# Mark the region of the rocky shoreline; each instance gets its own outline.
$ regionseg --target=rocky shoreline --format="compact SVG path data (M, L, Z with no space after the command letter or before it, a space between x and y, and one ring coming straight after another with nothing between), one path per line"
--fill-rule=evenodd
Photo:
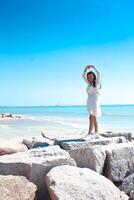
M42 134L42 136L32 138L31 140L25 138L19 141L15 140L0 140L0 186L1 200L55 200L59 199L64 200L108 200L134 200L134 142L132 133L122 132L118 133L110 132L102 133L96 138L89 140L82 138L75 137L73 138L50 138L46 135Z
M18 115L14 115L11 113L0 113L0 120L3 119L15 119L13 118L17 119L15 118L20 118L22 117Z

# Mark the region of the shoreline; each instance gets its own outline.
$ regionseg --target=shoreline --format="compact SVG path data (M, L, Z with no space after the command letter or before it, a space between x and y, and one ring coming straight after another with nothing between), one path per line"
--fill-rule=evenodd
M41 132L44 132L51 137L55 137L60 138L58 137L74 136L78 136L82 134L82 133L86 134L87 133L88 125L88 118L85 114L83 117L82 115L75 115L71 114L67 115L56 115L54 111L53 110L51 115L44 112L39 114L41 115L37 115L34 113L18 114L10 113L0 114L0 138L2 139L19 138L25 137L28 138L35 137L39 136ZM106 132L130 132L134 135L134 128L132 125L132 121L130 125L125 123L124 117L122 121L115 118L110 118L106 116L105 117L101 116L99 120L99 133ZM128 119L128 123L129 123L129 117ZM114 119L113 121L111 120Z

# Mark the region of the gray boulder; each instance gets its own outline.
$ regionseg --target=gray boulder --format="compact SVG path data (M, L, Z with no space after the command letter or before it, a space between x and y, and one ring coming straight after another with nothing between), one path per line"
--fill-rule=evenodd
M10 155L1 156L0 159L0 174L3 175L10 175L8 174L14 175L18 175L25 176L28 180L32 182L38 187L39 199L40 200L45 200L49 199L49 196L45 186L45 177L49 170L54 167L60 165L76 165L75 161L73 160L67 152L63 150L58 146L51 146L49 147L33 149L30 150L25 152L17 153Z
M124 137L128 140L131 141L132 137L132 133L130 132L104 132L106 133L101 133L99 134L105 137L119 137L123 136Z
M20 176L11 176L13 175L5 176L1 176L0 174L0 200L36 200L36 195L37 187L32 183L28 181L25 177Z
M106 157L105 170L104 175L108 178L114 182L121 182L126 177L128 173L133 172L134 172L134 142L130 142L128 143L117 144L113 144L102 146L102 147L106 152Z
M111 143L122 143L128 141L124 138L126 137L120 137L106 138L104 137L100 139L95 139L84 141L60 141L60 145L62 149L63 148L65 150L71 150L75 149L84 148L95 145L107 145Z
M125 178L122 183L119 187L119 189L123 191L127 194L131 194L130 193L134 188L134 173L130 175Z
M10 154L18 152L22 152L28 150L27 146L20 142L8 140L0 139L0 156L3 155Z
M111 181L104 177L104 176L100 175L92 170L85 168L81 168L70 166L58 166L60 167L56 167L49 171L49 172L46 177L46 181L48 190L51 198L51 200L103 200L128 200L128 196L124 193L119 190Z
M52 146L54 143L54 141L47 138L45 138L41 136L38 136L34 137L32 139L26 138L21 141L28 147L28 149L34 148L41 147L43 147Z
M104 151L101 147L101 146L94 145L96 146L91 146L83 148L71 150L68 151L70 155L76 162L78 167L84 167L89 168L101 174L102 174L105 161L106 157L105 149Z

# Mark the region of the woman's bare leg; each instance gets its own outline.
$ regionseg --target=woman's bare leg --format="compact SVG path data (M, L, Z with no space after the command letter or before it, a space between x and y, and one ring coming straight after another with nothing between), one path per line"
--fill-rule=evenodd
M94 116L94 125L95 133L98 133L98 123L97 118L98 117Z
M94 116L90 114L89 119L89 129L88 134L91 134L93 130L94 124Z

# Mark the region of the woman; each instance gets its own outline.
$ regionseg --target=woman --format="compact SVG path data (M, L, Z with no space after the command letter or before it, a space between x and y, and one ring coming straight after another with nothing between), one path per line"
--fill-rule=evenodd
M89 115L89 125L88 136L92 136L91 135L93 132L93 128L96 134L97 132L98 134L98 126L97 117L101 115L101 111L99 101L99 97L100 91L99 93L100 87L100 73L98 69L93 65L87 65L85 68L85 69L82 76L88 85L87 88L87 92L88 96L87 101L87 107ZM95 70L96 74L94 72L90 70L91 68ZM88 71L89 70L91 71Z

